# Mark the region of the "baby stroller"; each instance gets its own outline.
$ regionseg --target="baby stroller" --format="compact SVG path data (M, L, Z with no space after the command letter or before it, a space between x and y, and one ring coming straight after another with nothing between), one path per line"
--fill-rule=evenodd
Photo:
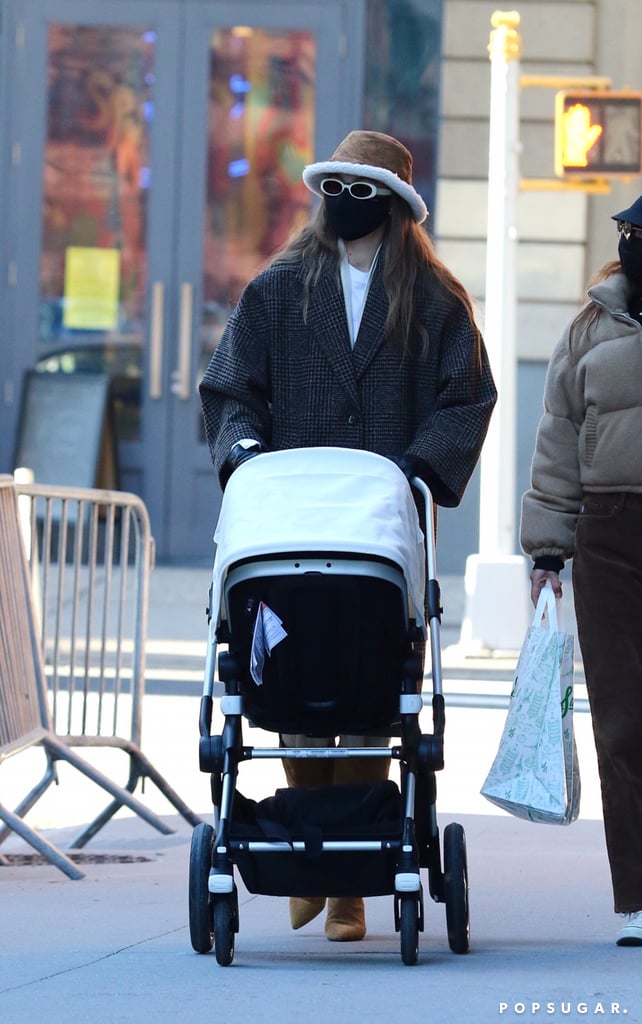
M432 901L445 904L448 942L453 953L466 953L469 943L468 878L464 829L456 822L446 826L443 838L443 870L437 821L435 772L443 768L444 702L441 685L439 585L436 578L433 507L429 490L418 477L410 484L392 461L368 452L334 448L306 448L269 453L241 464L227 484L215 537L217 545L210 596L208 651L200 713L200 769L210 775L215 821L198 824L192 836L189 877L189 918L192 947L201 954L213 950L220 966L232 964L239 916L235 869L250 893L283 896L394 896L394 927L400 934L402 963L415 965L425 918L421 869L425 867ZM400 782L283 789L260 801L249 800L237 790L240 763L259 759L365 757L398 760ZM243 745L243 720L270 733L326 737L345 735L399 737L399 744L362 747L263 747ZM427 599L432 667L432 733L421 732L423 664L427 633L424 606ZM212 730L216 666L224 692L219 702L224 724L218 736ZM423 533L412 491L426 514Z

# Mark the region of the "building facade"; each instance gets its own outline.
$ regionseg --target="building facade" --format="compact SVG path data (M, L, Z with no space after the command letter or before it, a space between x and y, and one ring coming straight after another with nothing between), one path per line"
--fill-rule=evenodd
M497 10L518 10L521 41L520 73L524 76L553 76L562 79L607 78L613 90L642 91L642 65L633 42L642 27L641 0L522 0L514 5L502 5L484 0L448 0L444 3L438 174L435 216L435 236L440 254L477 298L482 324L486 266L490 71L488 48L493 13ZM517 199L516 428L516 503L514 518L517 530L521 492L528 486L531 457L540 413L547 360L564 326L582 304L587 279L605 262L617 257L616 229L610 214L624 208L642 192L642 179L610 180L610 193L523 188ZM554 88L525 87L520 91L520 171L525 184L542 185L554 177ZM457 517L441 516L442 542L457 544L453 534L462 528L469 537L478 521L478 496L473 484Z
M241 289L267 256L308 213L312 199L299 180L302 165L327 154L356 125L388 132L404 140L415 156L415 183L432 212L429 227L441 255L473 293L483 324L488 158L490 68L487 50L494 4L479 0L98 0L4 0L0 28L0 473L13 471L20 448L25 387L45 379L60 422L70 392L58 383L100 373L109 384L109 417L115 442L117 486L141 494L149 509L161 559L211 559L211 537L220 498L204 441L196 384ZM610 195L524 191L518 201L517 491L526 484L547 359L563 324L579 306L588 273L615 253L615 238L609 215L642 191L638 181L614 183ZM523 72L612 78L613 88L642 89L642 71L635 45L642 16L640 0L523 1L520 5ZM523 177L553 177L553 92L526 88L520 96ZM459 573L478 543L479 481L477 473L460 509L440 515L440 571ZM73 435L63 456L37 466L37 478L55 484L75 465ZM47 415L44 405L39 430L46 441ZM97 482L106 482L102 461Z

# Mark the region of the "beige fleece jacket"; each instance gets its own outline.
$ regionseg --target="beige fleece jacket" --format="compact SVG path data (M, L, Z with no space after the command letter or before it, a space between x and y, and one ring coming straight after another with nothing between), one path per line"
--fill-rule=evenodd
M523 495L520 534L522 549L533 558L544 555L556 555L566 560L574 554L576 522L584 493L642 492L642 326L627 313L627 279L619 272L589 290L588 297L599 315L592 325L574 333L572 352L569 348L569 324L553 353L547 373L544 400L544 413L539 425L531 471L531 488Z

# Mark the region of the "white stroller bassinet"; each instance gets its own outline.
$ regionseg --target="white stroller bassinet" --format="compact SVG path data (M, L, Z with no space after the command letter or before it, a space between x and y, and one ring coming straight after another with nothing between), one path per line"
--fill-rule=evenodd
M412 615L416 616L423 627L425 579L424 540L411 492L404 476L392 461L369 452L328 447L289 450L267 454L243 464L231 477L226 490L214 538L217 546L213 575L214 586L212 616L224 617L223 584L231 564L260 556L331 551L344 555L372 556L388 560L401 568L407 582Z

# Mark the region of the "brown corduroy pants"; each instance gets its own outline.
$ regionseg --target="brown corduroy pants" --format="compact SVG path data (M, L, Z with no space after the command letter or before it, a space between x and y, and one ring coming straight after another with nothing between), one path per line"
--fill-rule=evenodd
M587 495L578 519L573 574L574 597L580 647L583 657L601 785L605 833L613 887L615 911L621 913L642 910L642 495L630 493Z

